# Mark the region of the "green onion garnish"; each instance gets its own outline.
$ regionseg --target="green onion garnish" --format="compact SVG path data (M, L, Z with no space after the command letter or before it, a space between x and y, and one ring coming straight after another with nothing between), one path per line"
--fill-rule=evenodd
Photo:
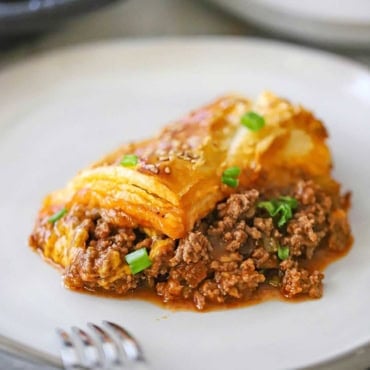
M249 112L244 114L241 118L241 124L248 128L250 130L255 132L258 131L264 127L265 123L265 118L256 113L251 111Z
M230 187L236 188L238 185L238 179L230 177L226 177L222 176L222 183L229 186Z
M235 166L236 167L232 167L228 168L223 172L222 177L222 183L229 186L234 188L238 186L239 181L238 180L238 175L239 177L241 171L240 168Z
M269 214L269 215L273 217L275 214L276 205L274 201L262 201L257 204L258 208L262 208L266 210Z
M239 176L241 171L240 168L235 166L236 167L231 167L226 169L223 173L223 176L228 177L230 177L235 178Z
M126 154L128 155L124 155L120 163L122 166L127 167L133 167L137 165L138 161L138 156L133 154Z
M289 256L289 247L285 246L280 246L279 244L278 249L278 251L277 251L279 259L282 260L284 260L288 258Z
M292 218L293 214L292 210L297 208L299 202L294 198L287 196L282 196L277 199L274 199L270 201L263 201L258 203L257 207L265 209L271 217L279 216L277 223L278 227L282 227L284 225Z
M288 196L281 196L280 195L279 200L283 201L288 204L293 209L297 208L298 204L298 202L295 198Z
M278 221L278 227L280 227L287 223L292 217L292 208L286 203L280 203L277 208L275 212L277 213L275 214L280 214L280 218Z
M66 208L63 208L51 216L48 220L48 222L53 223L53 224L60 219L68 212Z
M152 263L148 256L146 248L142 248L137 250L126 255L125 258L126 261L129 265L132 274L136 274L151 266L153 264Z

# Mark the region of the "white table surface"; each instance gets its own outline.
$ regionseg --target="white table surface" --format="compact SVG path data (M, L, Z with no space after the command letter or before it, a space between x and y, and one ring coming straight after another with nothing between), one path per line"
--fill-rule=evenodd
M0 45L0 69L19 61L25 60L33 55L57 48L84 43L119 38L154 37L209 35L241 35L279 39L278 36L259 30L243 21L221 11L200 0L130 0L125 2L119 2L101 10L70 21L52 32L34 40L24 43L20 43L18 47L2 50ZM339 364L325 366L320 369L333 370L343 370L347 369L360 370L370 370L370 348L367 348L354 357L343 358ZM13 357L0 352L0 369L9 370L17 369L32 370L51 370L55 368L18 360ZM358 61L370 67L370 51L331 50Z

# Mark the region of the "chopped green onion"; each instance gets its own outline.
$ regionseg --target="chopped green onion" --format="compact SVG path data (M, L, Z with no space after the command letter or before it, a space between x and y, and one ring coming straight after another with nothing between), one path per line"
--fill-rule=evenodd
M265 118L260 115L254 112L250 111L242 116L241 119L241 124L246 127L250 130L255 132L258 131L264 127L265 123Z
M278 227L280 227L287 223L290 218L291 220L292 216L292 210L290 206L288 204L284 203L280 203L278 207L275 212L276 214L280 214L280 218L278 221Z
M222 176L222 183L229 186L230 187L236 188L237 187L239 182L237 178L232 177Z
M275 214L276 207L277 207L274 201L260 201L257 206L258 208L262 208L266 210L269 214L269 215L273 217Z
M126 154L128 155L124 155L120 163L122 166L127 167L132 167L137 165L138 161L138 156L133 154Z
M240 175L241 171L239 167L234 166L234 167L227 168L223 173L222 176L222 183L229 186L234 188L238 186L239 181L238 180L238 176Z
M278 256L280 260L284 260L288 258L289 256L289 247L285 246L280 246L279 244L278 249Z
M153 264L152 263L148 256L146 248L142 248L137 250L126 255L125 258L126 261L129 265L132 274L136 274L151 266Z
M298 202L295 198L288 196L280 196L279 199L280 200L285 202L286 203L293 209L297 208L298 204Z
M268 212L271 217L280 216L277 222L278 227L281 227L287 223L293 216L292 209L296 209L298 206L298 201L294 198L287 196L282 196L275 200L258 202L257 207L262 208Z
M223 176L228 177L230 177L235 178L239 176L241 171L240 168L235 166L236 167L231 167L226 169L223 173Z
M66 208L63 208L51 216L48 220L48 222L53 223L53 224L60 219L68 212Z

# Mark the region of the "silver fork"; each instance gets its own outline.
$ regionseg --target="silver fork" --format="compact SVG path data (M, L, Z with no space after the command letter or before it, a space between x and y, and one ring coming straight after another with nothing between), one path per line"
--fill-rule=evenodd
M62 329L57 328L57 333L60 339L61 345L61 356L64 368L68 370L85 369L97 369L101 370L106 369L124 369L147 370L148 368L140 346L136 339L126 330L122 327L112 322L103 321L101 326L91 323L86 324L90 330L90 333L77 327L71 327L71 335Z

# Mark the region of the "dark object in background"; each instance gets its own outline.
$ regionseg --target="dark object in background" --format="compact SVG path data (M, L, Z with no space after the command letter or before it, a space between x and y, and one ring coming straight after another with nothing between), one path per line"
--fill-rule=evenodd
M98 8L106 4L113 2L117 0L10 0L0 1L0 36L5 37L23 36L27 34L36 34L42 31L55 27L63 21L72 17Z

